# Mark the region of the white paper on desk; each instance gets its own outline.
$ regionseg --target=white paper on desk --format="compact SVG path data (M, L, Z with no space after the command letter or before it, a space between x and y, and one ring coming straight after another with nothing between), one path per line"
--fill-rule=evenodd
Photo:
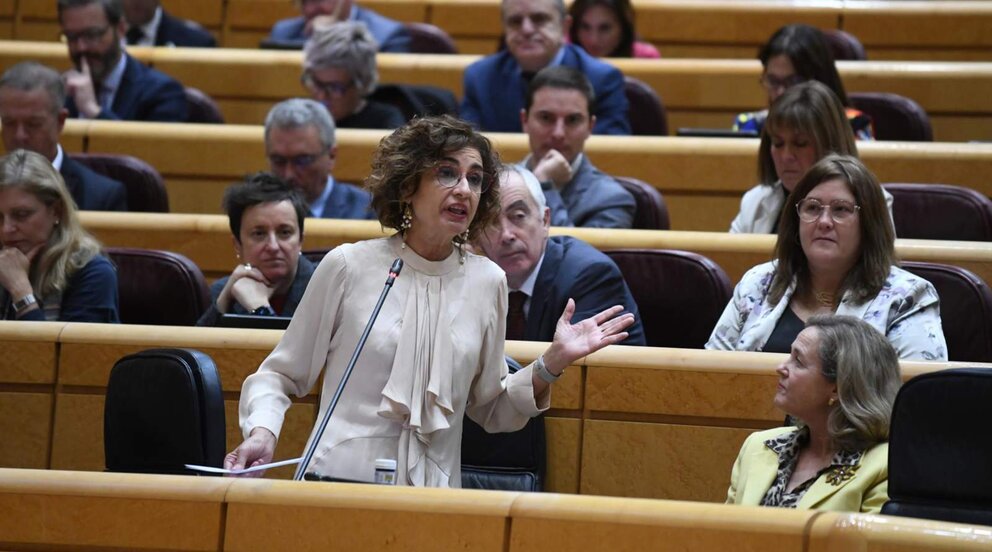
M282 466L298 464L302 460L302 456L297 458L289 459L255 466L247 468L234 470L201 465L189 464L183 465L188 469L210 473L238 475L259 471Z

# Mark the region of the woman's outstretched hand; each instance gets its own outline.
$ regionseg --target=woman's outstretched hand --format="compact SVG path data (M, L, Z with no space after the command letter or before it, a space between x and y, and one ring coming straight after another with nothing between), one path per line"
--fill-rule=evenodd
M623 311L623 306L618 305L607 309L591 317L573 324L571 320L575 310L575 302L570 298L557 324L552 344L544 355L545 367L553 374L558 375L571 363L608 345L619 343L628 337L628 333L624 330L633 324L635 320L632 313L616 316Z

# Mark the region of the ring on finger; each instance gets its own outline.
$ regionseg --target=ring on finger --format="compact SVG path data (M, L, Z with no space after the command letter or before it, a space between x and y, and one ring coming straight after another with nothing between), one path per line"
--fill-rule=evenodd
M242 265L244 269L249 271L252 270L252 265L249 263L245 263Z

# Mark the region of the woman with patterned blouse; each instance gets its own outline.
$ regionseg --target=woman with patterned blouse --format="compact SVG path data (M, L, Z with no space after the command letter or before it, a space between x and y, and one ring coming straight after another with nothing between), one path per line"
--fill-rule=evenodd
M754 433L747 438L733 468L727 503L852 512L878 513L887 499L887 443L892 406L901 382L897 355L890 343L869 324L854 317L827 315L813 316L791 346L790 357L778 367L779 382L774 401L775 406L797 419L799 427L782 427Z
M947 360L947 348L941 325L938 294L930 282L896 266L893 229L880 185L874 175L855 157L829 155L812 166L789 195L778 221L778 233L774 260L752 268L742 278L706 345L707 349L774 352L787 352L811 315L832 313L854 316L867 322L887 337L901 359Z

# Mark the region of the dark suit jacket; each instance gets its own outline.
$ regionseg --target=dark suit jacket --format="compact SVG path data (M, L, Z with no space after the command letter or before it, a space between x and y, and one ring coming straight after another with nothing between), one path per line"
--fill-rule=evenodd
M84 165L73 160L64 152L60 172L71 195L79 209L86 210L113 211L127 211L126 190L123 184L93 171Z
M371 194L364 190L353 185L335 181L332 191L324 205L323 213L321 218L350 219L372 219L377 218L370 207L371 203Z
M476 124L482 131L503 132L522 132L519 111L525 107L526 87L517 62L507 50L485 57L469 65L464 72L464 96L460 110L461 118ZM588 55L582 48L567 43L561 65L575 68L583 72L592 84L596 97L596 123L593 133L628 135L632 132L627 117L628 104L625 93L623 75L618 69Z
M298 259L298 265L296 275L290 288L287 292L285 301L281 312L277 313L278 316L287 317L292 317L298 307L316 266L301 254ZM197 322L196 326L217 326L223 313L219 311L216 305L216 301L230 277L226 276L219 279L212 284L210 289L211 297L211 303L206 311ZM247 310L239 303L232 299L228 312L234 314L248 314Z
M646 341L637 306L617 266L609 257L584 242L569 236L555 236L548 239L544 257L530 302L525 332L527 340L549 342L553 340L555 328L569 298L575 299L576 305L573 323L586 319L614 305L623 305L626 312L634 313L635 323L628 329L629 337L622 343L626 345L645 345Z
M154 42L155 46L201 47L216 47L216 40L212 35L204 30L188 26L184 20L172 16L163 10L161 19Z
M356 21L364 22L379 45L379 52L407 53L410 51L410 36L403 24L383 16L371 10L356 6ZM301 47L307 38L304 34L305 24L305 18L300 16L278 21L273 27L269 37L270 41L289 44L298 42Z
M635 199L616 180L598 170L589 160L588 155L583 155L578 169L572 179L560 192L553 188L545 190L546 201L552 212L552 226L564 226L614 228L628 229L632 227L636 204Z
M187 104L183 87L179 82L164 74L142 64L125 53L127 64L110 112L105 109L100 112L98 119L110 119L146 121L185 122L187 115ZM70 116L74 118L80 115L72 97L68 97L65 102Z

